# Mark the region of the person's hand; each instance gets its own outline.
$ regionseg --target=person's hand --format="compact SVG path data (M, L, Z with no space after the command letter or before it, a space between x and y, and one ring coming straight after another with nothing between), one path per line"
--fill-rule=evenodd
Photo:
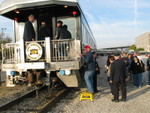
M96 71L100 70L98 69L100 68L96 68Z
M83 57L84 55L85 54L80 54L80 57Z
M111 81L110 79L110 83L113 83L112 79Z

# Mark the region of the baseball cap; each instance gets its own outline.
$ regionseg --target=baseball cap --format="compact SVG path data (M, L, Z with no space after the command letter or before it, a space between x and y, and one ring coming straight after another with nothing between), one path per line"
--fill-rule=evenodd
M89 45L85 45L84 48L90 48L91 50L91 46Z

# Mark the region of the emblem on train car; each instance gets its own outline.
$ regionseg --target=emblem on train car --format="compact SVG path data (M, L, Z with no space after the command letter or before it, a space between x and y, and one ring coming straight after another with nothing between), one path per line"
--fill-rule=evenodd
M39 60L41 57L43 53L43 51L41 45L37 43L33 42L34 43L29 43L31 44L27 45L26 50L26 54L27 58L33 61L33 60L36 61L34 60Z

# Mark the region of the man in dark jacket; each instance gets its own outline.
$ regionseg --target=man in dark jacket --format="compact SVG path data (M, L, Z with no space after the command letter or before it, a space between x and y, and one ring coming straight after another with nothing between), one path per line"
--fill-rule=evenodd
M125 101L126 101L126 83L125 83L127 78L126 67L126 66L125 62L120 60L120 56L117 52L115 55L115 61L111 64L110 71L110 83L111 83L113 84L112 89L113 94L114 98L114 99L111 100L114 102L119 102L119 86L122 94L122 99L120 100Z
M71 33L68 31L67 27L68 28L68 26L67 25L63 25L63 22L62 21L59 21L57 22L57 28L56 28L56 36L55 36L55 39L71 39L72 36L71 36ZM63 26L62 25L63 25Z
M87 44L84 48L84 52L81 56L83 59L85 63L85 71L84 78L87 86L90 93L94 93L93 80L94 73L96 68L95 59L93 56L93 53L91 51L91 47L88 45Z
M150 86L150 53L148 54L147 65L148 77L148 86Z
M94 59L95 57L95 63L96 67L93 78L93 82L94 92L98 92L97 87L97 75L100 74L100 68L97 61L96 60L97 55L94 51L93 54Z
M63 34L62 38L65 39L71 39L72 37L70 31L68 31L68 26L67 25L63 25L62 33L63 31L62 36Z
M49 28L47 26L45 21L44 20L41 24L41 27L39 29L39 39L37 40L45 40L45 37L50 37L51 33Z
M29 19L25 24L24 30L24 34L23 37L25 41L34 41L35 39L35 32L32 24L35 20L34 15L30 15L28 18Z

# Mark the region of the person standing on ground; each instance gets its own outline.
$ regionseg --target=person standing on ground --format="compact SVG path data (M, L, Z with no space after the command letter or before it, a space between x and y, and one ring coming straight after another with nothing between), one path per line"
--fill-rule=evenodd
M113 95L112 86L113 86L111 82L110 84L110 72L111 62L112 64L115 60L114 56L109 56L110 65L108 66L108 70L107 74L108 78L108 82L111 90L112 95Z
M128 60L127 53L122 53L122 55L121 60L125 62L126 64L127 67L129 63L128 64Z
M147 65L148 77L148 84L146 85L150 86L150 54L148 54Z
M110 83L112 83L113 87L112 85L112 90L114 98L114 99L111 100L114 102L119 102L119 86L121 91L122 97L121 101L126 101L126 94L127 96L126 91L126 81L127 77L126 70L126 66L125 62L120 60L120 56L117 52L114 56L115 57L115 61L111 64L110 71Z
M32 24L35 20L35 19L34 15L30 15L28 18L28 20L25 24L24 31L24 36L23 34L24 41L34 41L35 39L35 33L34 28Z
M100 68L96 60L97 55L94 51L93 53L93 57L95 58L95 63L96 67L93 78L93 82L94 92L98 92L97 87L97 75L100 74Z
M128 74L130 77L129 81L132 83L133 81L133 76L131 72L131 65L133 61L133 57L132 54L128 54L127 59L128 57L128 63L127 70Z
M140 61L137 56L134 56L133 59L133 61L131 65L131 71L133 75L133 83L134 87L136 87L141 88L142 86L142 71L143 73L145 66L144 68L144 64L141 59Z
M87 44L84 48L84 51L82 55L81 53L81 57L83 58L85 65L85 71L84 78L87 86L90 93L94 93L93 80L94 73L96 68L95 61L94 56L93 58L93 53L91 51L91 47L88 45Z

